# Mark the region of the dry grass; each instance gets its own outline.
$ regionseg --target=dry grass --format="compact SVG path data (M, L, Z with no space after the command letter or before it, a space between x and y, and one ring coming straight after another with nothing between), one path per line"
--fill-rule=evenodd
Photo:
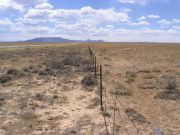
M174 100L179 100L180 98L180 91L178 90L177 89L176 78L173 76L167 76L169 77L165 78L164 88L163 92L161 92L156 96L154 97L157 98L164 99L169 100L167 99Z
M86 76L82 79L81 83L87 90L92 91L94 86L98 85L97 84L97 78L96 78L92 75L88 75L90 76Z
M129 118L130 119L132 120L130 121L137 122L140 124L142 124L147 123L146 119L143 115L139 113L135 110L132 108L127 108L125 111L127 115Z
M0 51L0 129L0 134L4 135L7 134L47 134L51 135L58 134L65 134L69 135L74 134L82 134L86 135L93 134L105 134L104 121L99 105L99 94L97 98L98 88L97 79L91 76L92 67L87 46L84 42L83 44L68 45L54 44L51 46L42 47L44 46L24 48L2 49ZM166 44L132 43L92 43L90 46L96 53L98 64L103 64L103 88L107 90L107 110L108 114L107 120L112 122L112 107L114 103L113 97L118 93L117 107L118 109L116 121L118 128L117 134L126 134L126 129L130 134L137 135L134 125L139 129L142 134L152 134L152 127L158 126L162 128L165 134L177 134L180 132L179 121L179 89L179 62L180 56L179 52L180 48L177 44L171 45ZM173 76L177 79L172 78L164 80L165 76ZM112 125L108 123L108 129L112 129ZM166 99L168 100L161 100L158 98ZM87 89L92 92L86 92ZM12 46L12 43L7 44ZM106 81L109 84L106 86Z

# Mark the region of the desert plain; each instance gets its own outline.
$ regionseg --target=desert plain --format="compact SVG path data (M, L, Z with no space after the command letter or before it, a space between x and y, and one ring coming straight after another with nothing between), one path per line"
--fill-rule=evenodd
M163 131L165 135L180 135L180 44L156 43L68 43L64 44L58 43L43 43L39 44L29 43L1 43L0 46L22 46L16 47L0 48L0 135L104 135L108 134L125 135L152 135L154 128L159 128ZM106 111L102 111L100 107L99 76L99 66L102 65L103 77L103 106ZM88 45L91 49L97 58L97 75L95 78L92 62L90 55Z

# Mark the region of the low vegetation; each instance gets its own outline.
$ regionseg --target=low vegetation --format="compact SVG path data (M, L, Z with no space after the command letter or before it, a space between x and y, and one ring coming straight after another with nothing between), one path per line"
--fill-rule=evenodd
M125 86L118 82L112 82L113 84L112 88L110 89L109 93L112 94L116 95L117 93L117 95L126 96L132 96L132 92L127 88Z
M147 123L146 118L141 114L137 112L137 111L132 108L127 108L125 111L125 112L130 120L134 122L139 122L137 123L142 124Z
M6 75L1 75L0 78L0 84L3 84L8 82L12 79L10 75L8 75L4 74Z
M161 92L156 96L154 97L157 98L164 99L168 100L168 99L172 100L176 100L180 99L180 92L177 88L176 79L174 76L170 76L166 78L165 77L164 88L162 92Z
M142 134L152 134L153 127L159 126L167 134L178 134L179 98L179 92L180 88L179 81L179 67L175 66L179 63L179 46L172 47L149 45L130 45L126 42L121 45L116 45L109 43L98 44L94 43L89 44L95 52L97 59L97 78L94 77L92 62L89 56L89 51L85 42L79 45L61 46L52 46L15 49L0 51L0 116L0 134L4 135L9 134L47 134L52 135L56 134L69 135L78 135L82 134L87 135L105 135L106 130L104 118L106 118L107 126L108 130L112 133L112 122L115 109L115 130L116 134L126 134L126 130L130 134L137 135L136 128ZM99 65L102 64L103 72L103 113L100 107L100 93L98 81L99 81ZM117 94L117 103L114 108L114 99Z
M85 76L82 80L81 83L85 88L89 88L87 89L90 90L90 91L94 89L89 89L90 88L91 88L97 85L97 79L93 76L95 75L87 75L89 76Z

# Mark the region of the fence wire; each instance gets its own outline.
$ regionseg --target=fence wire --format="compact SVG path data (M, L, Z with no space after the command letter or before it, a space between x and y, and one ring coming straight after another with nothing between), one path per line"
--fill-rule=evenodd
M115 135L116 120L117 121L119 119L123 122L121 123L124 129L124 132L128 135L130 135L127 128L126 127L126 122L123 118L122 114L121 113L123 111L131 123L131 124L136 131L138 135L142 135L142 134L136 125L126 113L126 111L125 107L122 103L121 99L119 99L116 92L115 96L114 98L111 94L107 94L111 89L110 84L111 84L103 74L102 71L100 74L100 70L96 70L99 69L96 67L101 66L101 68L103 68L101 64L97 62L98 60L95 52L88 46L89 52L90 52L90 56L92 61L92 65L95 76L99 80L98 83L98 88L100 92L103 91L100 93L101 103L101 108L104 119L104 122L106 130L106 134L108 135L113 134L111 135ZM113 113L113 119L111 124L110 120L107 124L107 106L112 106L112 104L114 108ZM112 129L112 133L109 132L108 127L111 127ZM107 102L107 99L112 100L113 103L109 102ZM103 76L102 80L99 79ZM99 76L99 77L96 76L100 75ZM119 109L122 109L122 111L121 110ZM147 94L149 94L148 92Z

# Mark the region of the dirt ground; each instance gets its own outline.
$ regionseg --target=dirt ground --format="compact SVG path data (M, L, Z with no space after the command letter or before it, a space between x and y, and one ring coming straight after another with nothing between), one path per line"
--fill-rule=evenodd
M84 44L63 45L53 44L49 46L45 46L5 49L0 49L0 134L5 135L84 135L105 135L107 132L102 111L100 110L99 87L99 71L97 78L94 78L93 70L88 48L88 44L97 56L97 68L101 64L103 68L103 107L106 102L106 111L105 116L107 120L107 129L111 135L113 130L114 103L116 98L117 104L115 107L115 135L151 135L154 128L161 128L165 135L180 135L180 44L133 43L82 43Z

